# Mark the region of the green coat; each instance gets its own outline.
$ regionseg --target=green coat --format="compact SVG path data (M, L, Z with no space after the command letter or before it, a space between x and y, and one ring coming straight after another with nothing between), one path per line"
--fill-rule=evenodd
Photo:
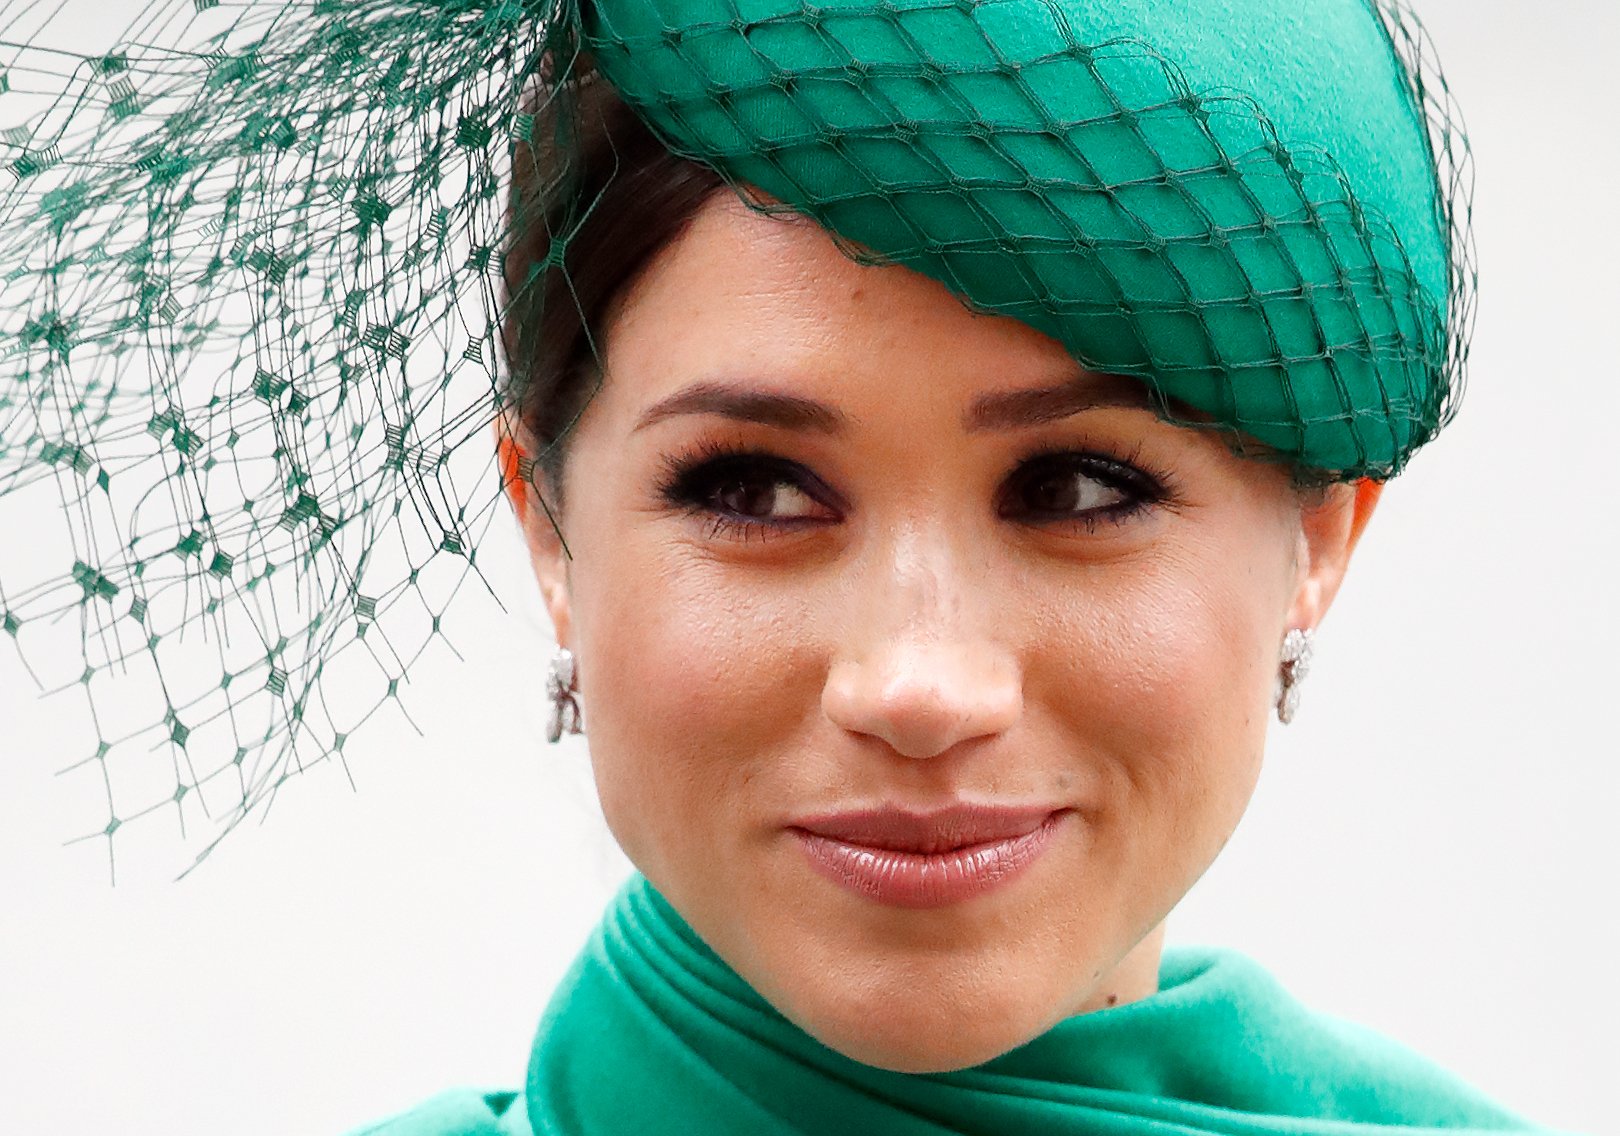
M1000 1136L1031 1131L1053 1136L1409 1136L1419 1133L1544 1132L1423 1057L1372 1030L1304 1007L1258 964L1234 950L1172 947L1162 955L1159 991L1138 1001L1065 1019L1036 1039L980 1066L948 1073L906 1074L869 1067L831 1050L782 1016L711 951L642 875L629 879L554 995L539 1028L523 1092L452 1091L355 1136L586 1136L655 1133L659 1136L752 1136L776 1132L816 1136Z

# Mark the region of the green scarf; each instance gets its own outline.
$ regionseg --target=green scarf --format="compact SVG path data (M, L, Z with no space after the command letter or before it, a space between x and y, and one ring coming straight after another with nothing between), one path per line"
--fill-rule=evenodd
M450 1093L376 1130L374 1136L531 1136L656 1133L660 1136L759 1136L766 1133L907 1136L995 1136L1033 1131L1048 1136L1246 1136L1263 1133L1297 1136L1385 1136L1423 1132L1542 1132L1413 1052L1363 1027L1307 1010L1256 963L1229 949L1172 948L1163 955L1159 992L1137 1002L1068 1018L1042 1036L981 1066L945 1074L902 1074L866 1066L829 1049L782 1016L718 957L638 872L626 883L553 997L539 1029L524 1093Z

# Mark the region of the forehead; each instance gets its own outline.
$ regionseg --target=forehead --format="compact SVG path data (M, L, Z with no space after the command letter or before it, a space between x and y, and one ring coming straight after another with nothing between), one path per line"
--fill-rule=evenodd
M698 372L721 367L783 382L802 382L852 397L874 386L892 388L923 372L937 383L969 382L977 389L999 383L1012 385L1081 377L1083 370L1058 342L1012 318L972 312L938 282L905 267L860 265L814 222L799 215L764 215L724 189L703 205L683 233L650 261L608 315L602 346L612 375L632 382L637 399L658 399Z
M851 443L895 476L899 463L920 455L929 464L971 459L1048 422L1086 432L1095 446L1142 447L1163 468L1198 469L1230 489L1286 495L1291 468L1269 457L1267 447L1172 399L1161 413L1146 381L1086 370L1059 342L1010 317L973 312L936 281L901 265L871 266L854 261L817 223L802 216L760 213L723 188L705 204L679 236L650 260L607 313L597 338L604 365L601 384L588 400L571 453L587 450L615 467L631 468L627 458L701 422L786 429L807 442Z
M679 236L650 260L608 312L601 341L609 374L597 413L617 419L620 430L633 431L675 411L713 410L727 398L715 388L766 388L776 395L812 399L834 411L760 403L735 416L836 433L853 421L902 418L919 420L933 407L969 432L1034 425L1091 405L1139 409L1145 421L1156 419L1149 385L1135 378L1087 372L1057 341L1010 317L971 311L939 282L903 266L866 266L851 258L816 222L795 213L766 215L722 188L703 205ZM1170 415L1188 427L1210 423L1207 414L1170 399ZM1210 430L1181 429L1188 442L1227 448Z

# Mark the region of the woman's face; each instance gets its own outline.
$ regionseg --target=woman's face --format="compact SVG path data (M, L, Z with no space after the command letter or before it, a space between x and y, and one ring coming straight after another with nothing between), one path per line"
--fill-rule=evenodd
M1215 435L1159 422L1133 382L1083 372L1056 342L1011 319L971 314L936 283L903 268L857 266L813 223L764 218L722 192L636 281L604 331L605 383L576 428L566 470L565 558L540 510L528 510L527 531L560 641L575 651L591 756L607 822L626 853L714 950L785 1015L830 1047L872 1065L920 1073L976 1065L1029 1040L1065 1017L1156 991L1161 923L1232 835L1256 784L1285 630L1320 618L1377 492L1337 491L1306 509L1281 468L1234 457ZM994 890L931 907L896 905L841 885L816 869L793 825L810 815L887 805L924 813L960 801L1039 807L1055 814L1042 855Z

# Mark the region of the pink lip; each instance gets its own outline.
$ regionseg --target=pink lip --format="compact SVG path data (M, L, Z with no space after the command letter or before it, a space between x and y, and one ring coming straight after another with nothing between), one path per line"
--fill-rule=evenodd
M924 815L891 808L802 818L790 826L816 871L858 893L895 906L919 908L942 906L976 896L1009 881L1041 855L1064 810L1050 807L1010 808L964 804Z

